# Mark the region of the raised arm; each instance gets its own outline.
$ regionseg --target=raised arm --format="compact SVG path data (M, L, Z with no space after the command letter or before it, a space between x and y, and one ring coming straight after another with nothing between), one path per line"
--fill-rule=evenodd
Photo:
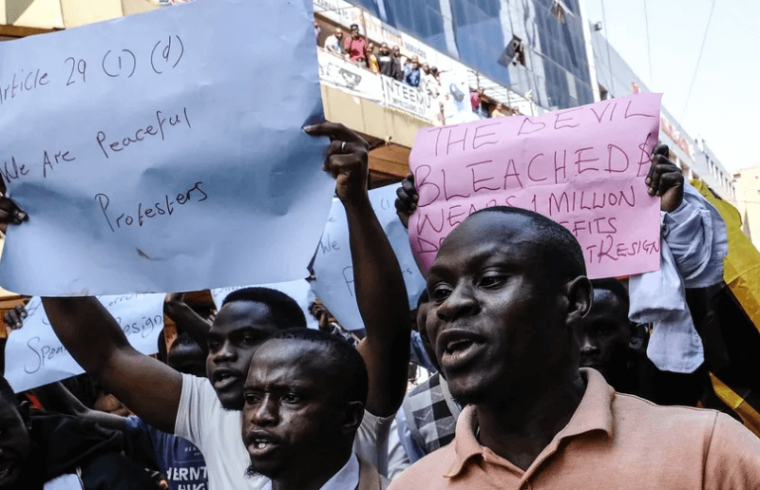
M48 410L78 417L98 424L105 428L122 431L126 430L126 418L100 411L90 409L86 406L77 398L60 382L57 382L35 389L34 392L39 398L43 399L43 406Z
M131 346L118 323L96 298L92 297L74 298L43 298L42 302L54 331L74 359L91 375L135 413L148 423L165 432L173 433L183 384L181 374L157 360L140 353Z
M366 337L358 347L367 365L369 376L369 395L366 409L375 415L383 417L393 415L401 405L406 391L409 359L409 345L411 325L407 295L401 270L398 261L370 203L367 187L368 179L368 143L342 124L324 123L307 129L308 134L330 136L333 141L328 151L325 168L337 179L336 192L345 207L348 223L357 302L366 330Z
M181 293L168 293L164 303L164 312L181 330L185 332L198 344L205 354L208 354L208 345L207 341L208 333L211 327L211 323L204 319L184 302L184 295Z

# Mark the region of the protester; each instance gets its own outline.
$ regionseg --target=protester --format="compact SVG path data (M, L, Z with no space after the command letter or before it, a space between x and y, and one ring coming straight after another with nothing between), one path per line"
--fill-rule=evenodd
M403 82L407 85L413 87L419 87L421 78L421 71L418 56L411 57L411 62L407 64L404 68L404 75Z
M607 487L613 477L617 488L755 488L760 482L760 441L731 418L717 412L653 405L631 396L615 393L596 370L578 368L580 350L573 334L592 306L593 288L586 276L581 246L568 230L542 215L516 208L494 207L473 213L445 239L426 279L432 302L428 310L427 331L453 398L467 405L458 420L454 442L426 457L392 483L391 488L496 488L552 485L567 488ZM648 178L648 186L665 201L674 198L680 190L656 173ZM622 469L636 478L623 477Z
M64 490L106 490L110 489L131 490L159 490L158 485L143 468L120 454L124 447L121 434L72 417L30 410L26 402L19 404L15 394L4 377L0 377L0 469L0 489L19 490L41 490L46 487Z
M344 34L341 28L337 28L333 35L326 37L324 48L329 52L336 55L341 56L345 55L346 51L344 47Z
M490 116L492 118L502 117L506 117L504 105L500 102L496 104L496 105Z
M327 490L378 490L387 486L387 482L371 464L353 452L352 445L362 420L368 392L367 370L361 357L350 343L322 331L298 329L279 333L267 340L254 354L244 390L244 398L242 436L250 457L249 476L264 475L272 480L266 488L282 490L318 489Z
M146 422L159 430L185 438L200 448L206 460L210 489L261 488L266 482L265 478L245 479L248 456L240 436L240 411L244 404L242 392L251 357L259 345L271 334L293 327L305 328L305 317L296 302L283 293L261 288L250 288L237 291L228 296L215 319L208 336L207 380L180 373L132 348L118 324L95 298L43 298L43 303L54 330L73 358ZM394 416L402 402L406 387L409 344L409 308L402 274L392 248L370 205L367 192L368 174L368 143L340 124L323 123L305 129L312 136L329 136L333 141L328 152L325 168L336 178L336 193L343 202L349 221L357 303L365 323L366 337L357 348L366 362L369 375L369 393L365 415L355 441L357 451L383 474L388 472L387 440ZM10 199L1 198L0 205L3 220L17 222L20 211Z
M395 57L390 50L387 43L383 42L380 46L377 56L377 60L379 68L381 74L388 77L396 79L398 75L399 68Z
M366 52L369 68L373 73L378 74L380 73L380 68L378 58L375 53L375 43L370 42L367 47Z
M474 111L478 111L482 102L483 102L484 90L481 86L475 92L471 92L470 95L472 110Z
M351 36L344 41L344 47L345 53L349 56L349 60L363 67L367 68L366 40L359 34L359 26L356 24L352 24L350 28Z
M396 45L392 50L396 63L396 79L399 81L403 81L404 77L405 69L407 62L407 58L401 52L400 47Z
M426 93L435 99L437 99L439 95L440 89L439 83L432 71L428 63L423 63L422 65L421 86Z

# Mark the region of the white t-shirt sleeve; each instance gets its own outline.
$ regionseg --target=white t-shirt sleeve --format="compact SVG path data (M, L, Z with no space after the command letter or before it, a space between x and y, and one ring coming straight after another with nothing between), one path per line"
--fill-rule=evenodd
M209 430L218 429L218 425L211 422L217 419L221 405L213 388L207 379L186 374L182 374L182 388L180 402L175 423L175 435L191 442L204 452L204 445L205 433Z
M354 452L373 465L378 471L382 475L387 477L389 473L389 440L395 417L393 416L382 418L376 416L365 410L364 417L354 439Z

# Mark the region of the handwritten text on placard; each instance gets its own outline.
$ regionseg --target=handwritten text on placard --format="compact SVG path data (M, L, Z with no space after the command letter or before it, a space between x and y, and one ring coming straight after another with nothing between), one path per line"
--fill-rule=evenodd
M659 269L659 199L648 195L644 180L650 168L651 156L658 138L661 95L657 94L639 94L552 113L539 117L512 117L487 120L456 126L426 129L419 132L410 160L419 194L418 210L410 219L410 237L413 249L426 269L434 262L438 249L449 232L470 214L485 207L510 206L532 210L559 222L574 234L582 246L590 278L635 274Z
M9 232L0 266L0 280L5 288L19 293L44 296L118 294L189 290L286 281L305 277L329 209L334 182L320 169L327 139L308 137L301 128L321 118L322 108L310 2L219 0L191 4L0 44L0 174L11 196L31 218Z
M83 370L73 359L53 332L39 297L33 297L27 305L27 317L22 328L11 332L6 347L6 377L16 393L81 374ZM117 321L132 346L146 355L157 353L157 339L163 328L163 294L103 296L97 298Z

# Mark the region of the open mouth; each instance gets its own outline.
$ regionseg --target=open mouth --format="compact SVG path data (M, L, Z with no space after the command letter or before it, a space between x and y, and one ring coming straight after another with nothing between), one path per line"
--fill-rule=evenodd
M223 390L228 388L240 379L240 376L232 372L226 371L221 372L214 373L214 388L217 390Z
M443 351L440 362L448 368L453 368L460 367L475 358L480 349L485 346L485 340L478 336L469 332L461 331L449 331L442 333L439 342L439 346L443 347Z
M261 458L268 455L277 449L278 445L277 441L271 436L265 433L258 433L250 435L247 439L247 448L250 455L255 458Z

